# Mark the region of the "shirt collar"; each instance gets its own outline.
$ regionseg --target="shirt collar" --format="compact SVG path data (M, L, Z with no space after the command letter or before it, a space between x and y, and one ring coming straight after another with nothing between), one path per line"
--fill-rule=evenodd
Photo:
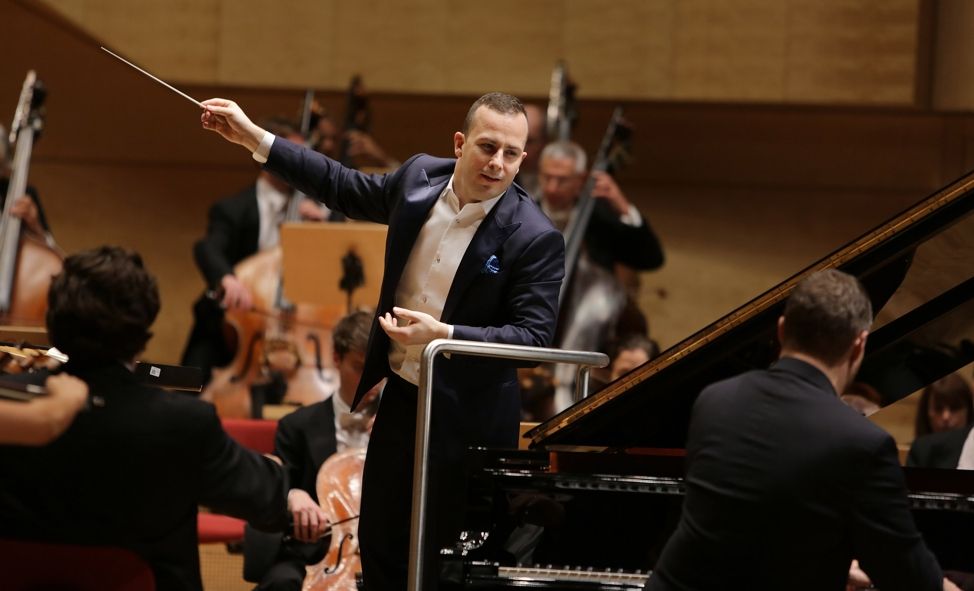
M464 209L470 208L473 211L483 212L477 217L485 217L499 201L506 192L506 190L500 193L496 196L479 202L475 201L467 204ZM455 213L461 212L459 204L459 199L453 189L453 181L455 175L451 175L446 187L440 197L445 198Z
M333 407L337 418L345 414L351 413L350 405L344 402L337 390L332 395Z
M280 191L275 187L266 178L258 178L256 184L256 192L258 203L262 202L269 207L271 211L278 212L283 210L287 202L289 195Z

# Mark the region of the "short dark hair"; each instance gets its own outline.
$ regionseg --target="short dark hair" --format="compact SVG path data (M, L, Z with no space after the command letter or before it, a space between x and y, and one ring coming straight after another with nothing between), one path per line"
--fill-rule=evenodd
M461 130L464 134L468 133L473 121L476 111L482 106L486 107L500 114L511 115L521 114L527 117L524 107L520 100L512 95L500 92L490 92L480 97L473 103L468 111L463 123Z
M334 351L340 360L349 352L365 352L366 350L373 319L373 315L370 311L360 310L351 313L342 318L335 327L332 337Z
M54 277L48 293L47 327L52 344L67 355L72 363L93 364L115 361L130 361L144 349L152 334L149 330L159 311L160 301L156 279L146 270L139 254L129 250L112 246L104 246L72 255L65 259L61 273Z
M834 269L829 269L813 273L800 282L789 298L784 311L784 330L782 346L805 353L829 364L837 363L848 350L861 332L868 329L872 322L872 307L868 296L861 284L854 276Z

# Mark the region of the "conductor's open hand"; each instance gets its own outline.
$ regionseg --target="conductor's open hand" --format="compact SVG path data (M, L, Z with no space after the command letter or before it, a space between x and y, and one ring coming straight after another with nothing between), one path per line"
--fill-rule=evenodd
M204 128L218 133L227 140L245 147L252 152L257 148L266 131L253 123L236 103L227 99L213 98L202 102L205 108L201 118L201 122Z
M449 326L435 319L428 314L394 306L392 314L388 313L378 318L381 328L388 334L390 338L404 345L426 344L435 339L449 337Z
M288 509L292 516L294 526L293 531L293 537L303 542L315 542L327 532L330 526L327 516L321 507L312 499L308 493L300 489L291 489L288 493Z

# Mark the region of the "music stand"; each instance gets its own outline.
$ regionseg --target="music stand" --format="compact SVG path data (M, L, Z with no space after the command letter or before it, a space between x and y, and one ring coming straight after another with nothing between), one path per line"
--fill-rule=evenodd
M340 309L342 315L362 306L372 308L377 304L383 273L387 226L368 223L284 223L281 227L281 236L284 296L291 302L312 304Z

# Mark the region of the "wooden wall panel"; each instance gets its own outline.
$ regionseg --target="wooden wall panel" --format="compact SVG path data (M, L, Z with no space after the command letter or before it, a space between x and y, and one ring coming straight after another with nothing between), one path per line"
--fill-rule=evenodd
M916 69L919 11L919 3L915 0L837 0L830 2L811 0L791 0L786 99L790 102L841 102L861 104L910 104L915 95L914 80Z
M219 41L218 50L220 58L216 78L208 81L226 84L273 86L328 86L335 82L337 57L335 52L334 25L338 11L334 2L268 2L260 0L219 0L220 19L214 32Z
M554 61L566 58L579 84L579 97L592 98L911 105L917 95L917 67L921 0L573 0L497 0L489 8L457 0L342 0L277 3L223 0L43 0L85 28L169 80L186 82L341 89L353 73L362 74L374 90L399 93L478 94L494 87L525 95L545 95Z
M60 11L101 43L121 52L131 60L170 80L186 82L211 83L218 80L218 66L222 56L218 45L220 26L220 3L216 0L146 0L131 2L112 0L55 0L46 3Z
M787 26L788 3L751 0L739 3L727 3L710 0L693 0L679 3L677 20L673 28L675 40L674 89L673 98L693 100L719 100L734 96L741 100L780 101L784 99L783 92L789 30Z

